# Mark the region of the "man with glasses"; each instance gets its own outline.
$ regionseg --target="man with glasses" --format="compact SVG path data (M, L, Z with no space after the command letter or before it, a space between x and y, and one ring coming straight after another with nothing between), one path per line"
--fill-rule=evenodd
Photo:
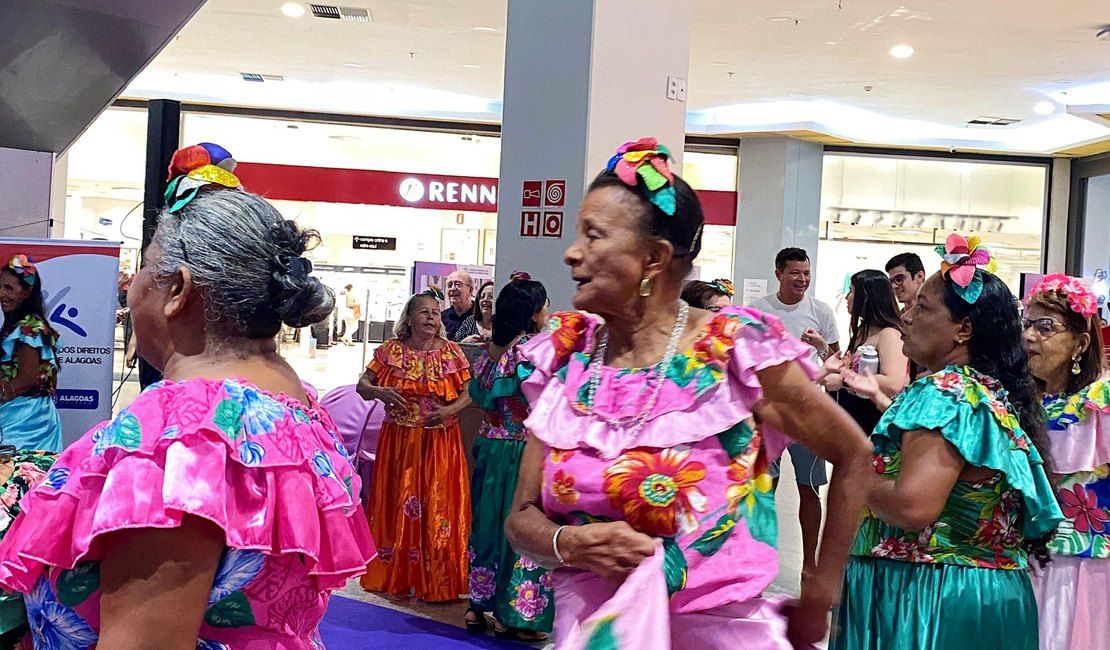
M902 305L902 314L916 303L918 292L926 277L923 265L919 256L915 253L907 252L892 257L887 263L885 269L891 282L895 296Z
M474 289L472 281L468 273L462 270L457 270L448 275L446 282L446 294L449 304L448 308L444 309L441 316L446 332L448 340L454 340L455 334L466 318L472 314L473 298Z

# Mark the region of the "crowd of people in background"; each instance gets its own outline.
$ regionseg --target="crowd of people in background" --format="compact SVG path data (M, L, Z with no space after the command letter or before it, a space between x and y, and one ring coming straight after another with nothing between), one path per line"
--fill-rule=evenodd
M803 248L784 248L774 258L776 290L747 306L734 306L730 280L688 281L702 245L703 213L695 191L670 169L670 151L651 138L624 144L586 190L565 257L575 310L550 313L546 286L523 272L477 287L463 270L409 299L353 391L384 410L367 499L332 416L282 357L275 338L282 325L299 329L332 317L337 297L315 277L306 254L319 240L240 187L230 152L207 142L175 153L161 222L126 295L137 354L165 376L111 420L95 427L63 451L53 395L58 373L57 335L44 314L41 277L32 260L18 255L0 268L0 538L0 649L31 637L36 647L316 648L329 593L357 576L363 588L396 600L469 601L462 623L471 633L577 648L810 648L825 639L837 650L1000 648L1095 649L1110 643L1110 622L1101 612L1110 580L1110 395L1097 298L1082 281L1059 274L1045 276L1020 303L993 270L992 255L978 238L951 235L937 248L942 268L929 276L916 253L897 254L881 269L859 269L847 283L848 333L842 339L831 307L811 296L811 259ZM793 465L803 546L799 597L787 602L766 592L779 573L776 504L780 454L787 452ZM469 468L459 422L467 407L482 414ZM339 301L349 337L362 315L350 284Z

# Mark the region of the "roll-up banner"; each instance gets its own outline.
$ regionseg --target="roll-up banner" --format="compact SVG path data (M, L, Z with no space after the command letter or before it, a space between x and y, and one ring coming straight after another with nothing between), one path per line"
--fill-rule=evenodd
M0 238L0 263L5 264L17 255L23 254L34 260L41 279L46 316L59 335L57 354L60 364L55 402L61 418L63 443L67 446L97 424L111 417L112 405L115 331L120 243L100 241Z

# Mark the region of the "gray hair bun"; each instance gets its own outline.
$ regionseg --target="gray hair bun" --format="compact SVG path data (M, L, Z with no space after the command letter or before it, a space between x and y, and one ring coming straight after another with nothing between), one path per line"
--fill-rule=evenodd
M274 337L283 323L292 327L303 327L326 319L334 309L335 299L332 291L311 275L311 263L301 256L321 241L317 232L299 228L294 222L285 220L275 208L262 198L242 191L221 189L201 193L176 213L163 212L154 240L162 252L155 272L158 277L167 277L182 268L188 268L196 285L203 289L206 317L211 330L224 336L253 338Z

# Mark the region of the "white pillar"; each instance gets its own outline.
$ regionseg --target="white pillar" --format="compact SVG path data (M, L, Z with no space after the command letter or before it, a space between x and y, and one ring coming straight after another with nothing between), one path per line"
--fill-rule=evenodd
M54 201L55 156L51 153L4 148L0 148L0 237L48 237L52 234L50 225ZM64 211L64 185L65 169L62 165L62 189L61 204Z
M1053 158L1048 172L1050 176L1048 202L1047 221L1045 228L1044 262L1043 267L1048 273L1064 272L1067 267L1068 233L1069 208L1071 199L1071 172L1072 164L1070 159Z
M622 143L653 135L674 153L673 169L680 170L685 130L686 102L668 98L668 77L680 79L684 98L689 62L692 9L689 3L666 0L564 0L557 2L509 0L508 6L497 242L497 280L503 284L512 270L523 269L546 285L554 309L569 309L573 286L561 257L575 236L575 215L587 185ZM541 206L525 206L524 181L540 181ZM539 237L521 235L524 212L539 212ZM565 180L561 207L553 200L543 182ZM544 236L544 222L562 212L561 236Z
M738 196L734 264L734 281L739 293L745 280L766 280L768 293L776 290L774 259L778 251L786 247L804 248L810 257L813 274L817 273L817 246L819 235L823 149L822 145L785 136L741 138L738 171Z

